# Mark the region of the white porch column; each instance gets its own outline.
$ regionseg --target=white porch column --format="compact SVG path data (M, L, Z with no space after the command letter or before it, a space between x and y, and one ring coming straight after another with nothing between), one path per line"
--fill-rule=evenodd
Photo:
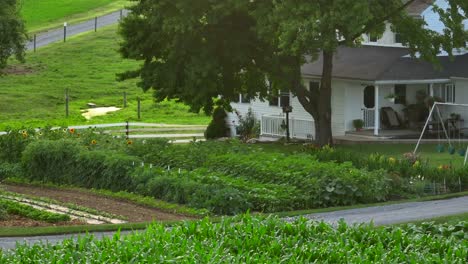
M432 98L434 95L434 84L432 83L430 83L429 90L429 94Z
M375 103L374 110L375 108L374 121L374 135L377 136L379 135L380 123L380 114L379 107L380 109L379 100L379 87L377 84L375 87Z

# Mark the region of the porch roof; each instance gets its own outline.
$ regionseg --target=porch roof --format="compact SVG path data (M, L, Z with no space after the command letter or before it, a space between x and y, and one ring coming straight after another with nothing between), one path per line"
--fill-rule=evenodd
M394 47L370 46L356 47L358 48L343 47L339 47L334 58L334 64L333 77L336 78L372 81L405 80L432 80L449 79L453 77L468 78L468 54L455 56L451 58L447 56L439 56L441 69L436 68L433 64L420 59L408 57L409 52L408 48ZM322 76L322 68L323 58L321 54L316 61L304 64L302 67L302 74L307 76Z
M438 57L440 64L440 69L436 68L432 63L418 59L405 57L399 59L386 71L379 77L379 80L416 80L439 79L449 79L452 77L468 78L468 53L463 55L455 56L451 58L447 56L440 56Z

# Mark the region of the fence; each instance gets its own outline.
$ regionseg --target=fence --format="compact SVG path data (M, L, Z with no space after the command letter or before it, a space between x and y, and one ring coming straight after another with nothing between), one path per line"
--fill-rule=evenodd
M77 130L92 129L101 129L103 133L115 135L116 137L135 138L143 139L148 138L166 138L176 140L176 144L178 142L184 143L182 141L186 142L193 141L195 138L198 142L203 136L203 132L206 128L206 126L200 125L173 125L149 123L133 122L124 122L120 123L96 124L69 126L69 129L73 128ZM51 130L61 129L61 127L53 127ZM0 132L0 136L9 133L7 132ZM163 133L169 131L176 132L171 134ZM186 138L192 138L188 140L178 140ZM38 131L41 129L35 129Z
M270 116L264 115L261 119L261 135L266 136L270 136L281 137L286 136L286 132L285 125L286 124L284 116ZM303 139L308 139L313 140L315 133L314 129L315 127L313 120L299 119L290 116L289 122L290 126L290 134L292 138Z

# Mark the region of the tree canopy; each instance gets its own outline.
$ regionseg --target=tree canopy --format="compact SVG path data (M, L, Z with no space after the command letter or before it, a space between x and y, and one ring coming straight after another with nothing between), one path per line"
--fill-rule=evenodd
M203 107L207 112L211 111L214 98L220 95L228 99L239 93L266 98L269 90L290 90L315 120L316 140L322 145L332 143L331 118L331 99L333 56L339 46L355 47L361 45L363 33L382 35L388 22L400 34L404 45L408 46L413 55L417 54L426 60L437 63L437 55L442 49L451 54L454 48L465 47L468 37L462 23L468 13L468 3L464 0L448 0L450 8L446 9L434 7L446 27L444 33L440 34L425 27L425 21L408 13L406 8L416 0L270 0L199 0L195 2L183 0L140 0L132 9L131 15L123 20L120 33L125 38L120 50L124 57L144 61L140 70L123 74L122 78L141 77L141 86L146 90L154 88L156 99L176 98L192 106L195 111ZM302 82L301 66L309 60L315 60L319 55L323 55L323 72L320 89L308 90Z
M27 38L25 30L24 24L19 13L18 4L16 0L0 0L0 70L6 67L8 58L14 54L18 60L22 61L24 60L25 48L24 44Z

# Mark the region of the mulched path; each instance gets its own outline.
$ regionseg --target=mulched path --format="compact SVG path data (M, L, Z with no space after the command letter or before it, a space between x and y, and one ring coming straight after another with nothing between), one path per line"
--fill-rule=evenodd
M136 204L132 202L128 201L119 200L101 196L83 191L67 189L58 189L32 186L18 185L2 185L7 191L39 197L45 197L66 203L70 203L85 207L91 208L105 212L126 217L129 222L165 221L170 220L183 220L194 219L196 218L176 214L168 213L156 208L152 208Z
M79 225L83 225L86 224L76 219L74 220L54 223L50 223L43 221L39 221L26 218L21 216L15 215L9 215L8 219L4 220L0 220L0 227L35 227L56 226L62 226Z

